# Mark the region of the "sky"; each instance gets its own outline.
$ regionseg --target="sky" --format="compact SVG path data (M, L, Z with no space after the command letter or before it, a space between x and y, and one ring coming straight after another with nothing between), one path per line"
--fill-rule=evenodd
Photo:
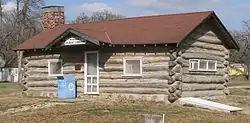
M97 11L108 10L114 13L123 15L128 17L141 16L168 14L177 13L193 12L200 11L205 11L210 10L214 11L228 29L232 30L235 29L242 29L242 20L250 20L250 0L45 0L46 5L61 5L65 6L65 12L66 20L71 20L75 19L77 15L79 15L82 11L90 15L92 13ZM4 5L4 10L10 9L13 4L14 3L8 2Z

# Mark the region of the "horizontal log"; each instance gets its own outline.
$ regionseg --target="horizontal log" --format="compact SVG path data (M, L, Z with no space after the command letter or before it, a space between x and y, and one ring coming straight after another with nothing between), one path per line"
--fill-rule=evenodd
M184 85L183 83L182 90L185 91L197 91L212 90L223 90L225 88L223 84L189 84L185 83Z
M100 93L121 93L136 94L164 94L168 95L169 94L168 89L164 89L150 88L100 88Z
M182 92L182 97L207 97L216 96L220 96L224 95L223 90L210 90L208 91L186 91Z
M133 83L127 83L123 82L115 83L105 83L101 82L100 85L100 89L101 87L118 88L165 88L165 89L169 88L169 87L168 83L164 82L166 83L154 82L147 83L145 82L141 83L137 82Z
M43 76L48 76L48 70L29 70L31 71L27 71L27 74L31 76L40 76L38 75ZM79 71L71 70L72 71L67 70L63 70L63 73L66 74L74 74L72 75L76 74L80 74L84 75L84 72L83 71Z
M38 81L36 82L28 82L27 85L29 87L57 87L57 82L55 81Z
M26 81L28 82L31 81L52 81L57 80L57 77L47 76L28 76ZM76 75L76 79L79 80L84 80L84 76L82 75Z
M42 92L56 92L59 90L55 87L30 87L29 86L28 91L40 92L44 91ZM78 92L76 93L84 93L84 91L83 87L77 87L76 91Z
M27 84L28 87L57 87L57 81L56 80L54 81L29 81ZM77 87L83 87L83 83L85 82L82 81L78 81L77 83L76 81Z
M28 91L52 91L56 92L57 90L57 88L55 87L30 87L29 86Z
M167 56L162 56L160 57L143 57L143 64L155 63L162 62L166 62L170 61L170 58Z
M49 60L52 60L50 59L42 59L40 60L30 60L25 66L29 68L29 67L36 68L48 68L48 64ZM84 65L84 61L82 60L78 60L77 62L73 62L65 60L63 64L63 66L66 70L69 66L69 69L74 69L75 65L80 65L78 64L82 65L83 68Z
M224 52L220 51L207 49L196 47L190 47L183 52L188 53L194 53L201 54L199 53L204 54L219 56L224 57L226 54Z
M100 83L137 83L135 82L140 83L154 83L152 82L161 83L168 83L168 80L164 79L137 79L133 78L131 79L100 79Z
M205 83L203 84L208 83L222 83L222 85L225 81L225 78L224 80L223 76L207 75L183 75L182 80L184 83Z
M184 59L204 59L211 60L215 60L223 62L225 61L224 57L221 57L213 55L206 54L200 53L183 53L182 56Z
M225 69L221 68L217 68L217 71L191 71L190 72L189 67L183 67L182 71L183 69L183 74L192 75L211 75L222 76L226 74L226 73Z
M128 79L132 78L133 80L133 78L148 79L168 79L169 77L168 73L167 71L163 72L165 71L159 71L157 72L143 72L142 76L123 76L123 73L121 72L100 72L100 79Z
M142 70L143 68L143 72L152 71L169 71L169 67L165 65L156 65L158 66L154 65L156 66L143 66Z
M115 65L110 66L112 65L105 65L105 67L101 68L103 67L99 68L100 72L104 71L105 72L114 72L118 71L123 72L123 65L118 64L118 65L113 66Z
M222 44L221 40L220 40L215 36L205 34L199 33L195 32L197 33L193 33L190 37L190 38L195 39L199 41L204 42L216 44Z
M222 45L209 43L205 42L201 42L197 40L192 39L188 39L188 41L187 39L184 45L183 43L184 46L191 47L197 47L207 49L216 50L220 51L224 51L227 49Z
M48 60L47 62L43 61L42 62L38 61L31 61L33 62L29 62L28 64L24 65L29 68L33 67L36 68L48 68Z
M27 72L29 75L34 74L47 74L48 76L48 68L29 68Z

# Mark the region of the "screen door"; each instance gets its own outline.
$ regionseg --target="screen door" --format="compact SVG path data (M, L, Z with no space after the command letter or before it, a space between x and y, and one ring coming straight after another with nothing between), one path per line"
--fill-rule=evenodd
M84 76L85 74L84 81L84 92L87 94L99 94L99 77L98 60L99 60L98 57L98 52L96 51L92 51L90 52L85 52L85 67Z

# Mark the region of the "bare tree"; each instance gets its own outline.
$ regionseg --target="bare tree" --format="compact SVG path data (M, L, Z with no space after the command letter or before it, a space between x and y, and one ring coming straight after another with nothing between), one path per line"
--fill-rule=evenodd
M73 23L87 23L99 21L108 20L113 20L125 18L126 17L118 14L115 14L110 11L106 10L103 11L91 13L93 14L89 16L85 13L80 13L79 17L78 15L76 19L77 20L70 22Z
M27 39L41 31L41 26L40 22L41 18L40 19L41 8L44 4L44 0L17 0L15 1L16 7L12 11L8 11L6 12L1 9L3 8L0 8L1 25L2 31L0 34L0 56L5 60L6 64L7 65L12 63L12 61L15 61L17 56L16 55L14 51L13 53L13 48L14 48ZM2 0L0 0L1 4L4 4Z
M234 38L237 42L240 48L240 50L238 51L231 51L230 62L233 63L241 63L247 65L248 77L249 80L250 78L250 73L249 75L250 71L250 21L243 21L243 29L239 31L232 31L231 33Z

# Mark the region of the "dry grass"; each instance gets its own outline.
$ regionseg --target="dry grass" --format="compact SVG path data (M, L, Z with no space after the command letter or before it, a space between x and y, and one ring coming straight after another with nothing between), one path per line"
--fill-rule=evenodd
M14 83L0 83L0 111L6 111L7 109L19 107L27 105L35 104L40 102L45 101L45 99L37 98L31 98L23 96L21 90L20 86Z
M234 114L230 114L210 111L193 107L182 107L174 104L168 105L160 103L147 102L133 103L112 102L100 100L94 102L90 101L86 101L78 102L74 104L62 105L49 108L42 109L36 110L30 110L23 112L15 113L17 114L0 115L0 122L3 123L44 123L141 123L141 118L142 114L152 114L157 115L166 114L166 123L231 123L248 123L250 120L250 116L246 112ZM28 105L36 103L40 103L46 101L56 101L58 100L43 99L37 98L23 97L17 88L16 92L10 91L0 96L0 111L5 110L10 107L17 107L23 105ZM250 96L246 95L242 96L241 94L246 92L241 92L237 90L232 95L217 101L229 103L249 109L250 107Z
M36 122L43 123L41 122L62 123L86 123L90 122L95 123L136 123L140 122L142 114L156 114L160 115L164 113L166 114L166 123L202 123L200 122L209 123L219 123L217 122L224 123L247 123L250 121L250 117L245 114L228 114L216 112L212 112L207 110L203 110L192 107L182 107L174 105L154 104L156 103L133 104L109 103L111 104L97 103L85 102L85 103L63 106L59 106L47 109L43 109L35 111L29 111L18 113L14 115L0 116L0 122L26 122L24 123L32 122Z

